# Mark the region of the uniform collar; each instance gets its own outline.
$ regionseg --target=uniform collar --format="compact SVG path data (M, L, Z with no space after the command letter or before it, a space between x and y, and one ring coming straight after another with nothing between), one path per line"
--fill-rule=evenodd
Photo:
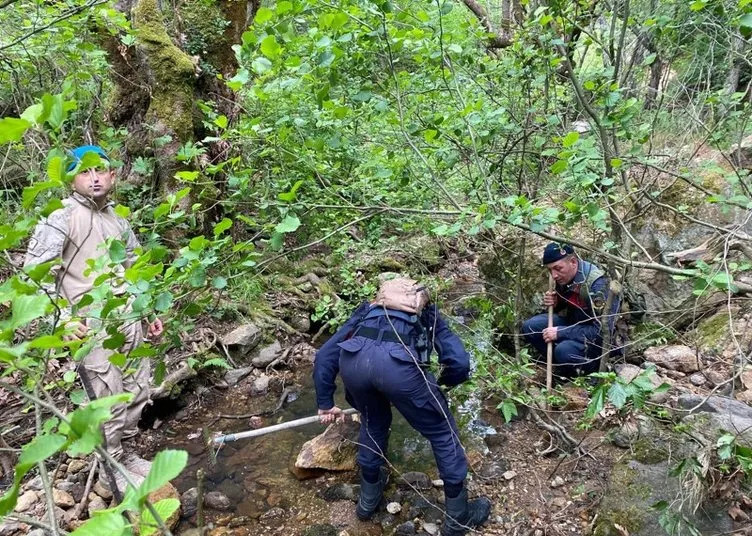
M100 212L104 212L115 204L113 201L108 199L107 203L100 209L93 199L83 195L76 191L75 191L69 196L80 204L92 210Z

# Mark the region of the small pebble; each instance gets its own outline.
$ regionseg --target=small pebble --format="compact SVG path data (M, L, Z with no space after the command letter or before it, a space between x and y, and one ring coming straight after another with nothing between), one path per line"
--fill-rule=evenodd
M552 489L553 488L557 488L563 486L565 483L564 479L560 476L556 476L552 481L550 485Z
M503 473L503 475L502 475L505 480L511 480L517 476L517 473L514 471L510 470Z
M399 513L402 509L401 505L397 502L390 502L387 506L386 508L389 513L394 515L395 514Z
M422 527L424 531L433 536L437 534L438 534L439 530L438 526L436 524L432 523L425 523Z

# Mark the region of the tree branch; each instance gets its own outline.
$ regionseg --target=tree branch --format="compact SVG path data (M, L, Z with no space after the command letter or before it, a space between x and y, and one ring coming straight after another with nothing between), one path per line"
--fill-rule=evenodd
M475 0L463 0L463 2L466 6L476 17L481 25L486 31L487 33L492 34L489 38L488 48L506 48L512 44L511 36L505 31L499 31L493 28L485 8L480 3Z

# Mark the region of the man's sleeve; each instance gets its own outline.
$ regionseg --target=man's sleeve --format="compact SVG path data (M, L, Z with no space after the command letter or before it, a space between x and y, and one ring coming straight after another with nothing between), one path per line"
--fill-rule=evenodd
M331 409L334 405L334 393L336 389L335 379L339 371L339 362L340 348L336 345L344 340L356 326L370 305L366 302L361 304L349 319L339 329L317 352L314 360L313 375L318 409Z
M67 210L63 208L55 211L38 223L30 240L24 262L24 268L49 262L62 257L69 231L69 215ZM52 297L57 297L56 286L61 266L59 262L50 269L53 276L53 282L42 283L42 288Z
M470 357L461 340L449 327L433 303L427 307L423 317L424 324L430 331L429 337L433 337L433 345L438 354L438 359L443 368L438 380L439 384L450 387L458 385L464 382L469 378L470 366Z

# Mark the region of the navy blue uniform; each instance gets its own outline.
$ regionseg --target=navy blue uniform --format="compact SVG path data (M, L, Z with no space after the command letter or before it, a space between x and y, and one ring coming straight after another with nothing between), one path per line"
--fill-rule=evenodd
M448 483L460 483L466 478L467 464L464 450L460 442L456 424L439 385L454 386L467 380L470 368L469 357L459 337L450 330L434 305L427 306L421 316L422 325L426 327L429 342L437 351L443 370L438 380L424 367L419 366L419 353L414 340L409 334L415 332L409 314L363 303L353 315L317 353L313 371L319 409L331 409L334 405L335 378L339 371L345 384L347 401L362 414L357 461L362 468L378 468L385 462L389 430L392 419L391 407L392 403L411 425L430 441L441 478ZM401 334L404 343L392 340L394 333ZM358 335L358 328L367 328L368 336Z
M598 370L602 347L601 324L600 320L609 292L609 281L605 275L596 278L587 289L583 289L594 270L603 273L595 265L580 259L578 263L578 270L572 281L566 285L555 285L558 298L552 325L558 327L553 353L554 373L560 376L571 377L581 373L587 374ZM548 327L548 314L539 314L525 321L522 326L522 332L526 341L533 345L542 356L546 355L547 345L542 336L542 331ZM614 296L609 317L609 329L613 331L614 322L620 305L618 296Z

